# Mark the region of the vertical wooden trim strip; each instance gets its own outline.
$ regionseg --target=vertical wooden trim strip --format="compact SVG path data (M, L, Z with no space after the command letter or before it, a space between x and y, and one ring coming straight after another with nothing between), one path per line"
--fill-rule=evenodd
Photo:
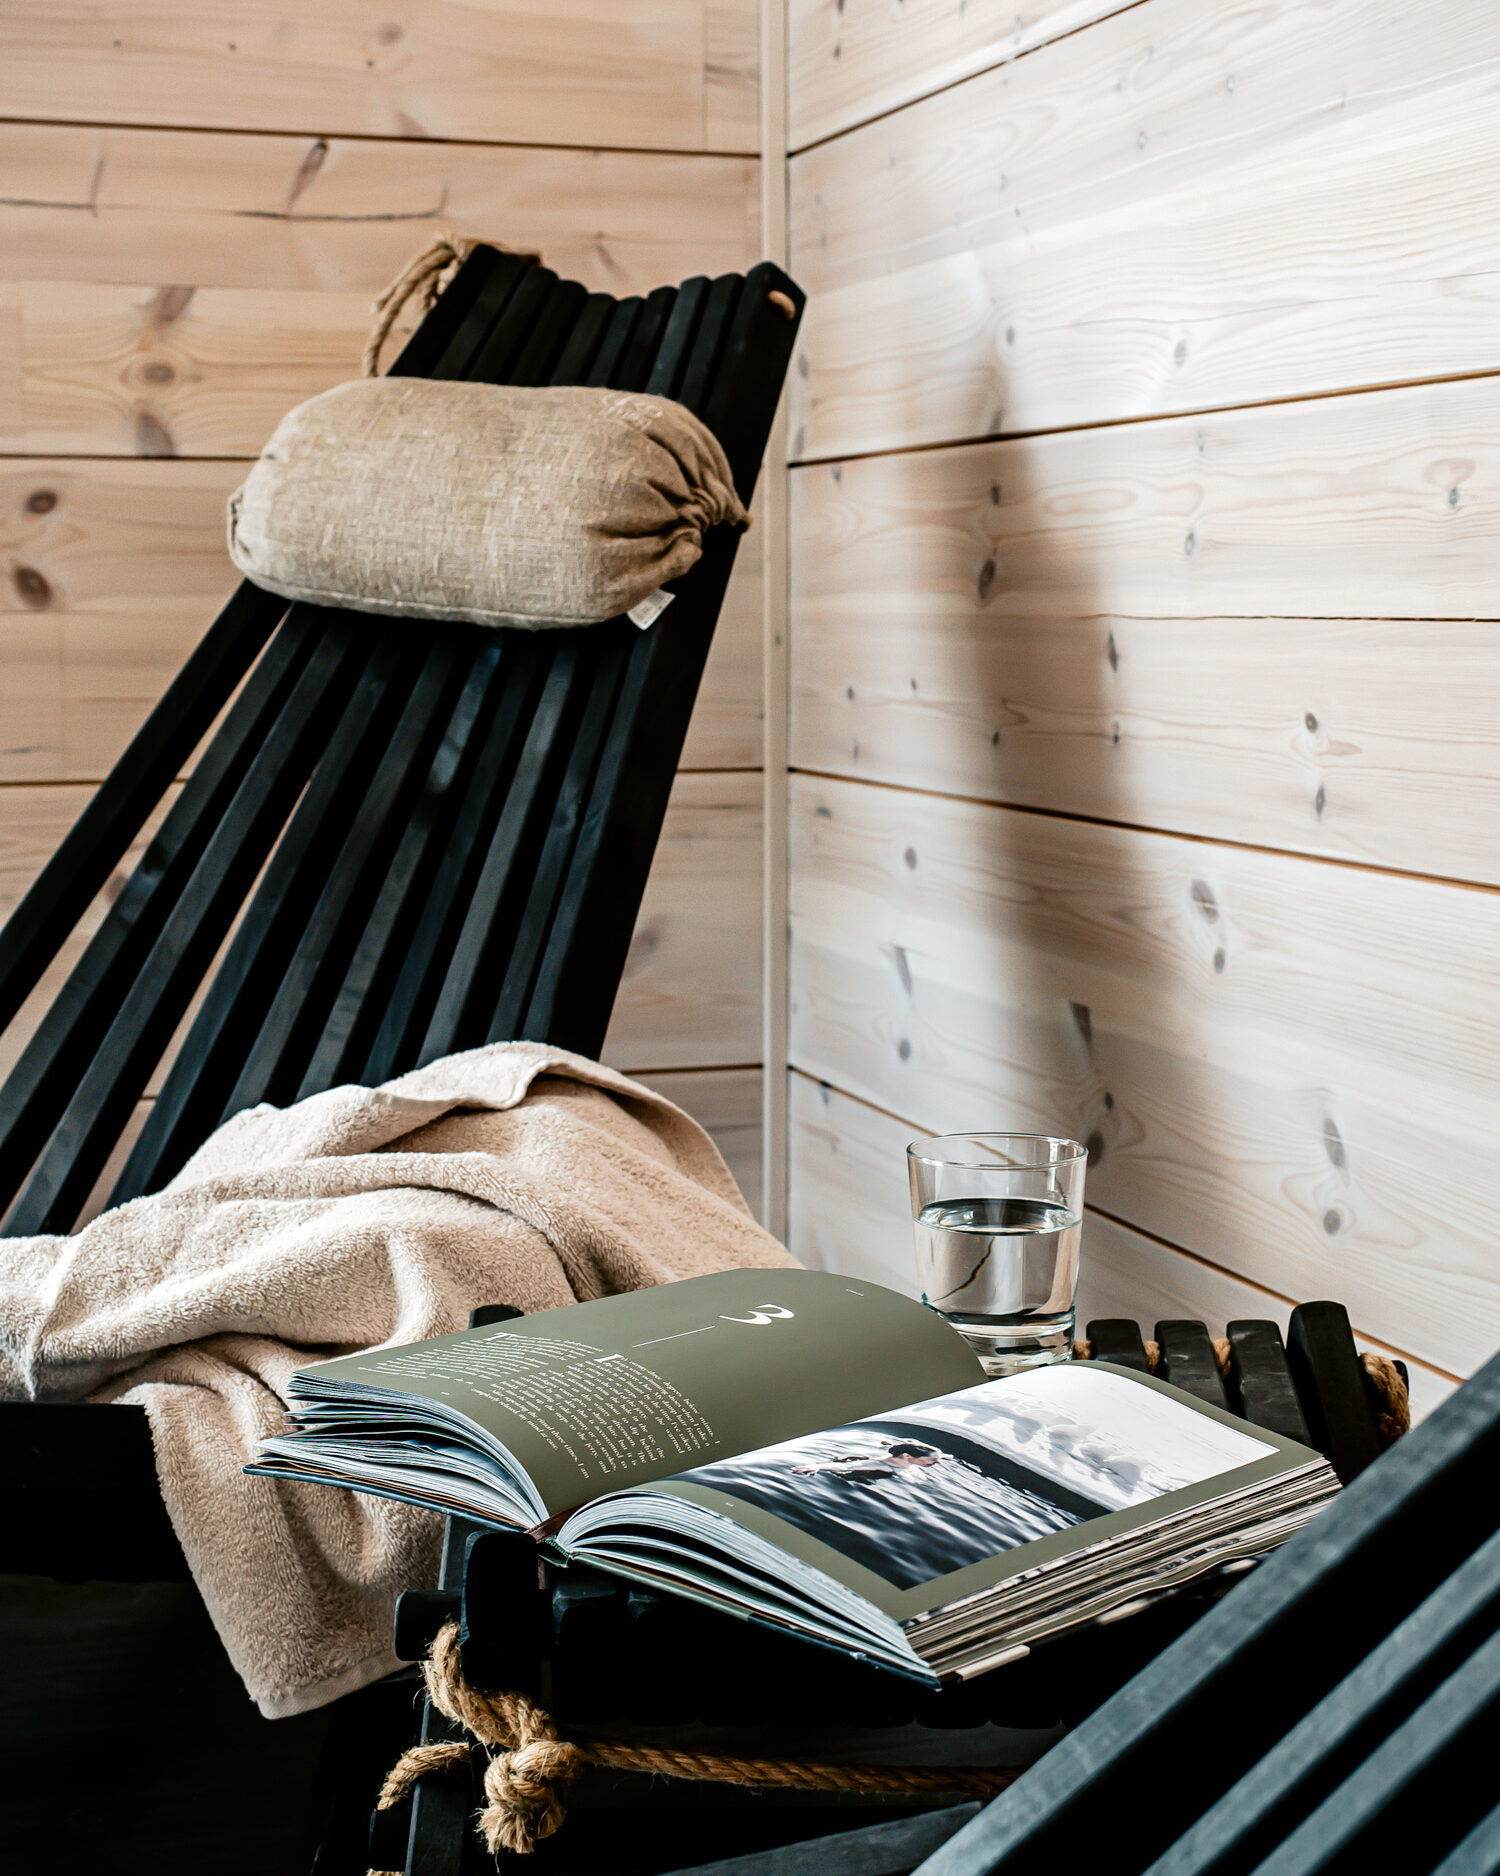
M763 935L762 1222L776 1237L785 1237L787 1221L788 1110L787 1004L788 682L787 635L788 603L787 510L788 492L786 394L784 389L770 437L761 487L764 568L762 625L764 842ZM788 266L787 0L761 0L760 121L761 226L763 255L783 267Z

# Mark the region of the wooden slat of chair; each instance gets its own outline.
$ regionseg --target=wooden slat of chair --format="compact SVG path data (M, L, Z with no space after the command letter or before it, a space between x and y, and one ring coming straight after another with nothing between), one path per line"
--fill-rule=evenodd
M1085 1333L1093 1359L1103 1360L1142 1374L1151 1372L1138 1323L1131 1319L1095 1319L1088 1322Z
M1420 1846L1413 1867L1427 1866L1460 1838L1483 1814L1493 1790L1494 1742L1500 1727L1500 1635L1492 1635L1400 1726L1260 1863L1261 1876L1359 1876L1390 1854L1392 1846Z
M234 691L287 610L286 602L244 582L238 587L113 769L110 789L98 791L0 932L0 1030L9 1024L45 970Z
M220 1120L246 1103L232 1101L236 1083L258 1036L276 986L302 931L307 906L315 900L382 756L400 700L394 678L415 679L422 657L397 628L384 627L362 643L357 627L343 627L360 665L356 680L324 721L315 769L288 825L278 828L276 848L110 1198L121 1203L165 1183Z
M284 1105L294 1098L338 992L345 967L367 919L404 828L458 688L475 653L471 637L452 633L437 636L413 670L410 692L388 736L382 723L375 746L378 755L366 780L346 776L346 790L357 810L308 912L303 913L296 942L248 1051L238 1048L243 1063L224 1112L234 1113L263 1101Z
M1379 1455L1379 1443L1347 1312L1340 1303L1314 1302L1298 1306L1292 1313L1287 1340L1288 1361L1314 1445L1325 1455L1346 1486Z
M6 1222L8 1236L68 1230L89 1193L146 1082L229 929L321 749L330 713L337 714L366 657L355 632L336 615L331 618L269 734L257 749L245 775L123 999Z
M1314 1707L1152 1865L1148 1876L1229 1876L1259 1864L1298 1822L1311 1813L1500 1624L1500 1534L1490 1538Z
M1157 1322L1154 1335L1161 1352L1157 1376L1210 1405L1227 1409L1228 1403L1210 1339L1203 1322L1179 1319Z
M1111 1840L1111 1865L1122 1876L1138 1876L1500 1526L1500 1507L1488 1485L1500 1460L1500 1361L1497 1357L1329 1506L1307 1530L1260 1565L1238 1588L1065 1738L924 1867L923 1876L1042 1876L1055 1869L1058 1842L1083 1842L1100 1817L1129 1816L1131 1829Z
M653 290L645 299L626 344L608 382L612 388L630 391L644 391L676 299L677 289L664 286Z
M0 1127L0 1206L8 1205L51 1134L94 1055L98 1041L249 768L253 756L280 715L312 652L312 633L297 624L279 634L250 677L165 820L27 1044L6 1083Z
M419 325L388 370L390 376L420 376L449 380L465 377L487 337L536 263L483 245L472 252L451 283Z
M368 1052L390 998L397 971L453 826L456 811L483 745L492 731L507 675L504 640L497 637L479 646L440 738L385 875L303 1073L297 1099L345 1082L360 1080Z
M607 294L598 293L588 295L576 319L572 331L554 368L550 381L561 385L581 385L587 382L589 373L601 350L620 303Z
M506 667L494 714L461 792L427 893L410 936L401 940L397 975L360 1074L352 1062L347 1072L375 1085L416 1064L447 974L448 962L471 907L478 875L487 861L494 830L509 797L514 770L533 730L552 651L539 635L527 635L522 641L506 640Z
M594 388L605 388L615 383L615 373L624 355L645 305L643 297L635 296L618 302L602 337L594 361L580 381Z
M549 268L534 266L525 271L489 332L472 351L462 368L453 372L452 376L492 383L508 382L510 371L533 336L546 306L561 283L558 276Z
M1230 1349L1230 1367L1226 1390L1233 1410L1249 1421L1307 1445L1313 1444L1290 1371L1280 1330L1272 1320L1231 1320L1225 1327Z

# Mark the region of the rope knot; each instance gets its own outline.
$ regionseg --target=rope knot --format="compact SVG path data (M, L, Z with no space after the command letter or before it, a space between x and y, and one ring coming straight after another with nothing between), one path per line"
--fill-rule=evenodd
M561 1791L576 1773L583 1759L577 1746L554 1739L537 1739L494 1755L485 1770L483 1785L488 1802L480 1816L479 1827L491 1851L508 1850L525 1854L558 1829L566 1815Z

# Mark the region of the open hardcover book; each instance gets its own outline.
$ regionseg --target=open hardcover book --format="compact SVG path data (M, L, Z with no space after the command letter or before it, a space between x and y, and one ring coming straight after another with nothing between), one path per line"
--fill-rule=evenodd
M933 1311L876 1284L798 1269L723 1272L300 1370L292 1383L293 1430L264 1442L254 1472L378 1493L497 1526L523 1528L557 1553L886 1665L929 1683L985 1672L1044 1638L1280 1544L1338 1489L1320 1455L1152 1380L1102 1363L1061 1363L989 1382L961 1336Z

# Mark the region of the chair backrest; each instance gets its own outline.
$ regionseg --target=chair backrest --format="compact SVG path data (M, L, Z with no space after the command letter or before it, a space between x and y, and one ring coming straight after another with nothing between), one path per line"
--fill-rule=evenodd
M242 583L0 935L0 1026L9 1023L217 717L224 714L154 838L0 1089L0 1197L5 1235L65 1231L75 1222L195 998L204 993L109 1202L159 1189L222 1119L258 1101L284 1103L345 1081L376 1082L452 1051L499 1039L531 1038L599 1054L739 537L719 527L664 614L644 633L627 621L537 633L411 623L288 603ZM477 248L391 368L402 374L524 385L585 383L673 396L699 414L724 444L742 499L750 499L795 337L804 297L773 265L618 301L494 248Z

